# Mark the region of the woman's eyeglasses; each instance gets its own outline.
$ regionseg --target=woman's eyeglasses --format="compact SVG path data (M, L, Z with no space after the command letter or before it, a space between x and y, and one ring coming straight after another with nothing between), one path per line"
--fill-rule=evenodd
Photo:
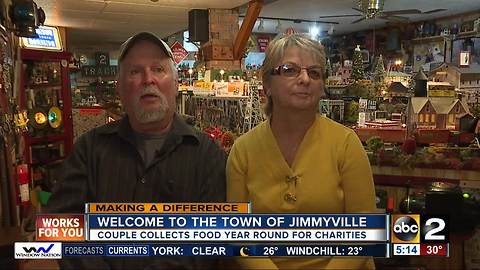
M312 80L316 80L323 79L324 76L323 69L319 66L301 67L295 64L289 63L285 64L284 64L272 69L271 74L272 75L279 75L287 77L298 77L302 70L303 69L305 69L308 75Z

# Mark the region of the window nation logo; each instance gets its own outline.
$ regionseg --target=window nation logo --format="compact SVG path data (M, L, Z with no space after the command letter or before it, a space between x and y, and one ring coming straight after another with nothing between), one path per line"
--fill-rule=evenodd
M15 242L14 249L14 254L15 259L62 259L62 242Z

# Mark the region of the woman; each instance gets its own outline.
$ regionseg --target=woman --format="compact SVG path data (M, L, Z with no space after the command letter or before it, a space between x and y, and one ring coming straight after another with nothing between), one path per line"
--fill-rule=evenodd
M299 34L294 34L273 40L267 49L262 71L263 88L268 98L266 109L268 119L244 135L237 139L230 153L227 165L227 200L237 202L251 201L254 213L370 213L375 211L374 188L370 166L365 152L356 134L348 128L318 114L318 105L320 97L324 95L325 53L322 45ZM317 257L315 258L282 258L237 260L243 268L282 269L359 269L374 268L372 258L341 258Z

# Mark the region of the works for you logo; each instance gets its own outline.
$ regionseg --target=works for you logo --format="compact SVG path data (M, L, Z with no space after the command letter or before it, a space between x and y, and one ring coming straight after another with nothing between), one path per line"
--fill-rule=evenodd
M62 242L15 242L14 251L14 255L15 259L62 259Z

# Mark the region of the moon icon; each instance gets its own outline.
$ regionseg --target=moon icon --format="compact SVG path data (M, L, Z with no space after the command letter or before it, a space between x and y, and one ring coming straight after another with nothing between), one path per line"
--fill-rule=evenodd
M250 255L248 253L249 251L247 247L246 247L241 247L239 252L242 257L246 257Z

